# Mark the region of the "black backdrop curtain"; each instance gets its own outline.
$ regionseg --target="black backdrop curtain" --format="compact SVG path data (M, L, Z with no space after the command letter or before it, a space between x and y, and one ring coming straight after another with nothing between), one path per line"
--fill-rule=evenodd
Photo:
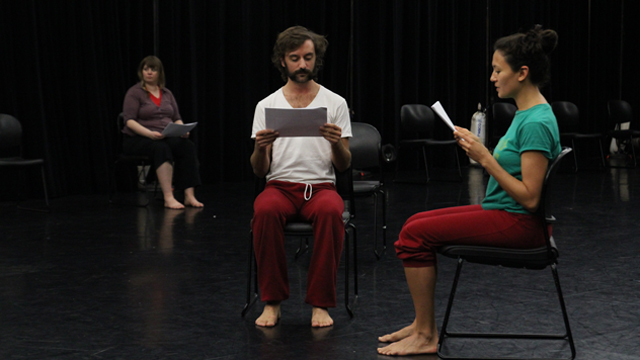
M0 112L14 115L23 123L27 156L45 157L52 196L107 192L109 172L118 149L113 148L118 132L114 124L126 90L137 81L136 69L141 58L155 52L165 64L167 87L174 92L185 122L200 122L192 136L198 147L203 181L208 184L252 179L248 160L253 146L249 138L255 104L283 84L269 60L276 33L298 23L327 36L330 44L319 82L346 98L353 112L353 120L371 123L381 131L384 143L395 143L398 135L399 109L402 104L441 101L456 123L467 127L479 101L484 107L498 100L489 81L491 47L496 38L540 24L558 31L561 40L552 60L552 83L543 90L549 101L568 100L578 104L589 130L606 130L606 100L622 97L640 112L636 86L639 74L631 69L638 57L638 13L628 0L524 1L483 0L365 0L289 1L225 0L215 1L195 0L83 1L5 0L0 3ZM8 175L0 173L0 200L10 195L12 184ZM154 36L154 4L158 29ZM40 189L36 178L30 188Z

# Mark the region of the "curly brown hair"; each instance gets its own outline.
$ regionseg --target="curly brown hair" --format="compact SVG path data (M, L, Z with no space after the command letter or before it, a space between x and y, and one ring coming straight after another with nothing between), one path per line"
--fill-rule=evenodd
M305 41L310 40L313 42L316 55L315 69L314 74L322 68L324 56L328 45L328 41L325 36L316 34L315 32L311 31L304 27L300 26L294 26L285 30L278 35L273 50L273 54L271 59L273 64L280 72L283 80L286 82L288 78L286 67L281 66L281 62L287 53L294 51L304 44ZM317 76L313 79L317 81Z

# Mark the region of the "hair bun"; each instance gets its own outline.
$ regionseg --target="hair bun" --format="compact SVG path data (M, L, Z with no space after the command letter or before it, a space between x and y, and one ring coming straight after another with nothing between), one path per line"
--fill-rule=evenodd
M534 26L534 28L530 30L525 34L525 38L530 41L534 42L539 43L542 49L546 54L550 54L556 47L558 42L558 37L557 33L553 30L549 29L544 30L540 24Z

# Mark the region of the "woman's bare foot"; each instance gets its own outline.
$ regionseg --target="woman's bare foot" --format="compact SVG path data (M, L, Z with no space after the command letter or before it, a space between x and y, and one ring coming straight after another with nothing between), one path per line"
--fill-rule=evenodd
M438 340L437 336L428 336L422 333L414 332L413 334L399 341L382 348L378 348L378 353L385 355L406 355L429 354L437 353L437 348Z
M165 208L173 209L177 210L182 209L186 208L185 207L182 203L178 202L175 198L171 197L173 198L165 198L164 204Z
M201 208L205 205L204 204L198 201L195 196L195 191L193 187L189 187L191 188L186 188L184 191L184 201L186 206L194 207L197 208Z
M263 310L263 313L256 319L255 324L258 326L267 327L271 327L275 326L278 322L281 316L280 306L280 302L276 302L272 303L266 303Z
M312 314L312 319L311 321L312 327L317 328L324 327L328 327L333 325L333 320L330 316L326 308L317 307L313 307Z
M382 336L378 338L378 342L391 343L396 342L408 337L409 336L413 334L415 327L415 322L410 325L405 327L393 333Z
M184 205L196 208L200 208L204 207L204 204L198 201L197 199L193 198L188 198L190 199L185 199L185 203Z

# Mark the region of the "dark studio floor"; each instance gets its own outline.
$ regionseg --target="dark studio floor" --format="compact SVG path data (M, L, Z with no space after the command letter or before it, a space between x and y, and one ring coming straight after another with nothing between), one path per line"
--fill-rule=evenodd
M206 206L203 210L165 211L157 200L148 208L109 205L107 195L52 198L50 214L17 210L14 203L0 203L0 359L384 359L376 353L377 337L410 324L414 315L401 264L391 250L378 262L372 252L372 200L359 198L356 218L359 266L359 297L352 320L343 307L344 286L342 270L338 278L338 307L331 310L335 326L317 331L310 327L310 307L303 304L308 254L293 262L298 240L289 241L291 298L283 304L282 321L272 329L257 329L252 323L263 307L258 303L245 318L240 317L245 295L248 231L252 210L253 182L201 187L197 193ZM562 171L557 176L553 195L558 222L553 232L561 252L559 271L579 359L640 359L640 209L640 169ZM465 265L450 327L483 326L499 319L509 329L562 329L550 270L529 271ZM434 181L428 184L410 184L388 181L388 240L391 245L406 218L421 210L479 202L484 191L481 170L467 168L463 182ZM498 353L525 357L558 351L566 355L568 347L560 344L516 343L494 342L488 345L472 343L460 346L461 351L472 356ZM456 261L441 258L436 298L437 323L441 324ZM406 358L435 360L434 354Z

